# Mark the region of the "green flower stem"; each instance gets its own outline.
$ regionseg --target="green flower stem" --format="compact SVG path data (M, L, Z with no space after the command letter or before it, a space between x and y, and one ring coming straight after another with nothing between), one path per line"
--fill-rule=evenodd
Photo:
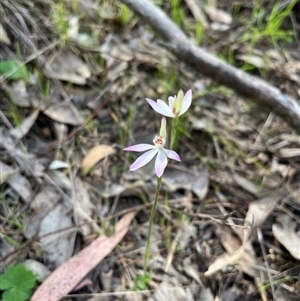
M158 199L159 194L162 180L162 177L157 177L157 181L155 197L153 206L152 207L148 229L147 241L145 254L144 257L144 273L146 276L148 261L149 259L151 254L150 247L150 242L152 226L157 205Z
M173 119L172 120L171 134L170 149L172 150L174 146L176 140L177 128L178 121L178 117L177 117Z

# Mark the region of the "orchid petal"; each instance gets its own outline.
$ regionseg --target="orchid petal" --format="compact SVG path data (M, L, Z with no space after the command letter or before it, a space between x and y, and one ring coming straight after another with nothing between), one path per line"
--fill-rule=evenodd
M171 114L173 117L172 108L168 106L168 104L164 101L160 99L157 99L157 103L163 110L169 114Z
M179 91L176 98L175 109L176 115L178 115L181 111L183 106L184 94L182 90L179 90Z
M134 171L144 166L152 160L159 150L159 149L155 147L155 149L150 150L147 152L143 154L139 157L137 159L130 167L130 171Z
M188 109L190 107L192 100L192 90L188 90L185 95L183 99L183 101L182 108L181 108L179 116L183 115Z
M181 162L181 160L179 156L176 152L172 150L164 149L164 151L169 158L177 161Z
M171 96L169 97L168 98L169 106L172 111L173 111L174 104L175 98L176 97Z
M157 177L161 177L162 176L164 171L166 167L168 162L166 152L165 154L164 149L160 149L157 156L155 163L155 170Z
M155 146L154 145L146 144L138 144L136 145L130 146L123 149L125 151L129 151L140 152L148 150L155 148Z
M173 117L173 115L170 109L167 104L163 101L162 100L158 100L157 103L151 99L146 98L147 101L152 108L157 112L165 116L169 117Z

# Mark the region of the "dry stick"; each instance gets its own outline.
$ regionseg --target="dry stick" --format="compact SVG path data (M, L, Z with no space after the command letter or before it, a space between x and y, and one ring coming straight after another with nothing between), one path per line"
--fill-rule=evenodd
M284 119L292 127L300 134L300 106L293 98L283 93L278 89L272 86L263 80L252 76L222 61L216 57L208 53L201 48L194 45L176 24L175 25L163 11L152 3L147 0L120 0L126 4L153 27L169 44L170 51L177 56L177 58L190 65L203 74L208 76L222 84L223 84L238 92L242 95L250 98L260 105L269 108L276 114Z

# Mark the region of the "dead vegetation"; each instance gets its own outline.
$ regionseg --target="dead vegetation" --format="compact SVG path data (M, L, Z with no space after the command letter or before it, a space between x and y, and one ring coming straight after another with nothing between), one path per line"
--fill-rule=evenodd
M0 2L0 91L0 128L1 166L0 239L1 273L7 266L21 262L27 263L53 291L40 291L31 300L56 300L70 292L63 300L207 300L288 301L299 300L300 220L300 141L296 131L269 109L264 109L186 65L170 52L169 46L138 17L119 1L39 1L5 0ZM178 24L192 41L238 68L265 80L299 102L300 92L300 60L299 53L300 1L216 1L215 5L188 0L182 1L156 1L158 5ZM147 287L137 287L137 277L142 274L143 260L151 202L155 192L155 177L152 166L148 165L141 171L129 172L128 168L135 156L123 152L123 148L134 143L151 142L159 126L159 119L145 101L145 97L165 99L181 89L185 91L191 88L193 92L192 106L181 122L176 150L181 156L182 164L170 164L165 172L152 237L152 278Z

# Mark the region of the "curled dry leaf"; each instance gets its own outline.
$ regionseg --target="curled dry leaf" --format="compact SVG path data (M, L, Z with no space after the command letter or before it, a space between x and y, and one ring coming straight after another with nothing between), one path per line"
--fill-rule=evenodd
M116 152L115 151L112 146L106 145L98 145L94 147L87 153L87 154L83 160L81 166L83 176L84 175L86 175L93 166L102 159Z
M122 218L117 224L115 230L115 234L109 237L105 237L101 236L80 252L55 270L36 291L30 300L31 301L57 301L69 293L100 261L112 251L125 235L134 216L134 213L129 213Z

